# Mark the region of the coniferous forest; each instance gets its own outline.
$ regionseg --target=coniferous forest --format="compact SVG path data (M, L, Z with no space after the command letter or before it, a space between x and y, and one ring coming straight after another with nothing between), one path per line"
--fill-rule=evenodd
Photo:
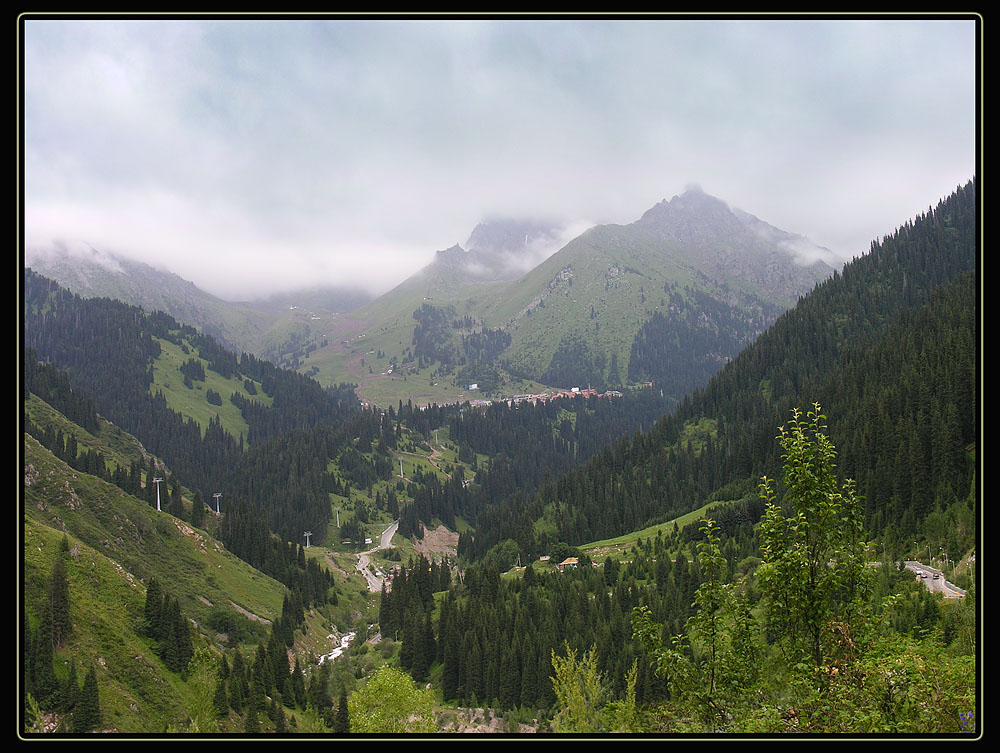
M374 678L418 720L433 706L438 722L459 709L489 709L517 732L669 734L963 734L980 724L976 555L981 511L980 354L979 201L974 179L846 264L749 343L731 334L751 325L720 305L702 329L654 316L636 337L626 374L630 383L662 379L661 365L680 349L706 353L679 386L529 404L362 407L349 384L330 387L245 353L237 355L172 317L108 299L82 299L26 268L23 279L22 419L25 457L25 528L40 542L25 575L21 655L25 729L79 734L105 729L125 672L76 655L94 649L75 590L95 587L82 563L108 557L131 579L117 612L146 654L136 654L184 691L149 732L345 734L374 724L363 690ZM182 352L176 383L241 419L187 416L154 385L166 349ZM470 328L451 312L426 305L415 313L414 355L439 360L452 329ZM494 359L504 339L498 331L463 335L463 352L447 351L448 362L464 366ZM550 368L606 374L603 356L564 340ZM964 599L935 596L907 563L932 560L963 589ZM334 621L362 638L337 667L315 655ZM378 561L366 575L384 575L380 592L340 565L364 549ZM444 529L455 537L448 556L427 554L428 531ZM388 523L399 523L392 551L374 549ZM267 619L238 605L258 591ZM185 546L220 561L191 565ZM231 380L237 387L225 395L206 380ZM147 688L130 703L157 705ZM711 348L691 333L718 334ZM131 540L151 549L147 557L129 549Z

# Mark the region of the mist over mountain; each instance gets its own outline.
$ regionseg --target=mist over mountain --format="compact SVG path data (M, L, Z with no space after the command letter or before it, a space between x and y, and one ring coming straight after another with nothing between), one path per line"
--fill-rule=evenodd
M476 226L465 243L437 251L430 265L417 273L426 277L438 276L459 284L463 279L469 283L507 281L515 279L528 272L560 248L569 238L568 234L573 232L566 225L552 222L504 217L486 219Z
M718 278L733 277L758 285L772 294L793 300L807 287L832 274L834 267L840 265L831 251L813 243L803 236L779 229L740 209L732 208L725 202L704 192L700 187L691 186L681 195L660 202L643 214L634 227L652 232L671 242L676 242L692 260L704 266L707 273Z
M801 236L775 227L693 186L677 197L657 203L628 225L597 225L584 230L577 224L529 217L491 216L479 223L464 242L435 252L430 263L376 300L359 288L316 286L240 303L224 302L174 274L85 245L31 251L25 260L36 270L85 297L104 296L167 313L216 337L228 347L306 371L324 384L359 383L359 393L381 377L416 375L427 368L427 387L442 386L440 377L447 376L455 395L415 390L407 381L390 378L391 400L448 401L459 398L464 384L489 384L496 390L511 379L564 388L581 385L618 386L649 381L666 384L675 400L699 386L805 293L833 272L831 253ZM417 341L415 312L426 306L436 321L453 323L433 335L442 346L431 359ZM494 338L489 358L462 356L471 339ZM351 339L363 336L373 358L355 362Z
M472 271L480 267L495 279L511 279L528 271L560 248L566 240L567 227L552 222L507 218L492 218L479 223L464 244L470 255L467 267Z
M232 350L259 354L269 346L268 331L281 323L281 317L296 309L313 314L328 314L350 310L369 301L372 295L355 286L318 286L307 289L277 293L265 298L240 302L230 302L214 296L173 272L83 243L61 243L46 247L25 248L25 266L55 281L80 296L87 298L106 297L139 307L149 312L162 311L213 336Z

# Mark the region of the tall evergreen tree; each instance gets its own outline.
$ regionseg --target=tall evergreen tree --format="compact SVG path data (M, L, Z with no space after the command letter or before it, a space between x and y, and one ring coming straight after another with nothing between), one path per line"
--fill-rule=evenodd
M144 615L148 634L156 638L160 635L161 616L163 607L163 593L158 581L153 576L148 584L144 611Z
M60 692L60 686L53 667L54 654L51 624L51 618L47 610L43 615L41 624L32 641L33 657L31 664L33 671L33 685L36 699L42 708L51 708L57 700Z
M204 517L205 507L201 492L195 492L192 502L191 524L195 527L201 528L204 523Z
M95 670L92 666L86 676L72 717L72 733L77 734L89 732L100 726L101 722L101 715L98 684Z
M77 674L76 662L75 659L71 659L70 668L61 696L60 703L60 710L64 713L72 712L79 699L81 691Z
M213 707L217 716L220 718L226 717L229 713L230 707L226 687L226 682L221 676L218 680L213 700Z
M341 692L338 703L335 725L333 729L336 734L350 734L350 718L348 706L348 695L345 686Z
M70 617L69 586L66 573L66 566L62 551L55 560L49 582L47 607L50 614L50 620L51 637L54 648L58 648L70 633L71 625Z

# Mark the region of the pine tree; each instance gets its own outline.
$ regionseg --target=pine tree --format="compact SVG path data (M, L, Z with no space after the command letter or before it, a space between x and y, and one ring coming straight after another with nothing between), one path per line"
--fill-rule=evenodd
M194 650L190 624L188 620L180 611L179 603L175 602L176 606L174 627L175 639L177 650L177 671L183 673L194 655Z
M79 700L81 691L78 678L75 659L71 660L69 673L61 694L60 709L63 713L71 713Z
M231 708L238 713L242 713L249 694L249 689L247 683L245 665L241 652L237 649L234 654L230 678L229 691Z
M204 522L204 515L205 507L203 499L200 492L195 492L192 503L191 523L193 527L201 528Z
M500 707L505 710L516 708L520 702L521 697L520 656L519 648L515 638L515 642L504 652L500 662L499 695Z
M228 716L230 707L226 689L226 685L225 680L220 677L218 681L215 693L213 699L213 706L218 717L221 718Z
M46 612L43 616L41 624L32 641L33 653L33 659L31 663L33 670L33 683L36 699L42 708L52 708L58 698L60 686L53 667L53 661L54 655L50 615Z
M70 616L69 587L67 578L65 561L61 551L55 560L50 578L48 590L48 602L47 606L50 616L51 637L54 648L58 648L70 633L71 627Z
M155 638L159 638L160 632L161 616L163 605L163 595L161 587L155 577L150 579L147 590L144 613L148 634Z
M520 705L531 708L535 706L537 701L537 660L534 645L529 638L522 651L521 686L521 692Z
M305 709L307 702L304 677L297 656L292 674L292 683L295 700L295 704L299 707Z
M260 731L260 726L257 712L252 705L248 708L244 725L244 732L248 734L258 734Z
M76 734L87 733L101 725L101 716L98 685L95 670L91 666L86 676L72 717L72 732Z
M290 708L295 708L296 702L291 676L286 676L282 683L281 696L283 705Z
M337 713L333 730L337 734L350 734L350 718L348 706L348 697L346 688L343 688L338 702Z

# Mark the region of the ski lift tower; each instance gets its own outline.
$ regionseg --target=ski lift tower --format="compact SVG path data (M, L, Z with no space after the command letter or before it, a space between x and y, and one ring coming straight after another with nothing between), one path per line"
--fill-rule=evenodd
M211 496L216 500L217 507L216 512L221 515L221 504L220 499L222 495L221 493L215 493Z
M309 531L305 531L303 535L305 536L306 540L306 548L310 548L310 538L313 532Z
M160 495L160 489L159 484L165 479L161 478L153 478L152 481L156 484L157 496L157 510L161 512Z

